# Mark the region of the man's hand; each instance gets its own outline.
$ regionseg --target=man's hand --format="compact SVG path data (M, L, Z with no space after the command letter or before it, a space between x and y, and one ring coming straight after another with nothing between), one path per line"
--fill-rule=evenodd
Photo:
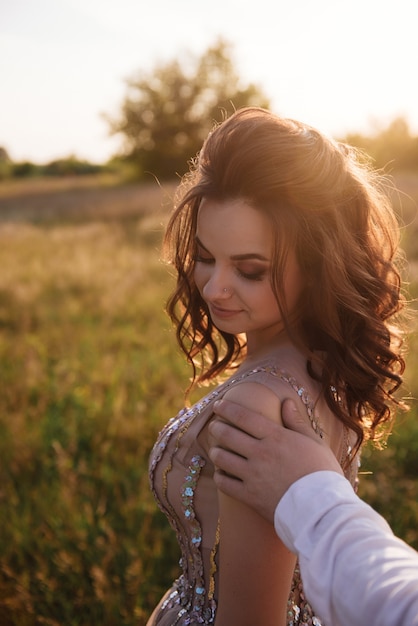
M261 415L229 401L222 400L215 403L215 413L219 416L210 423L209 430L216 443L209 451L210 458L217 468L214 477L217 487L226 494L241 501L254 508L269 521L273 523L274 511L279 501L291 484L306 474L323 470L332 470L343 474L342 470L334 455L325 443L316 436L308 422L301 415L292 400L284 400L282 407L282 419L286 428Z

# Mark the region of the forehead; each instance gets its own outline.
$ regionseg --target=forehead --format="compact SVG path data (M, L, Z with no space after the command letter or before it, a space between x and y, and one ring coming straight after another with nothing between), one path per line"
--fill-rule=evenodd
M197 222L197 235L203 244L215 246L225 246L231 248L231 254L236 252L237 248L243 249L247 252L265 252L270 251L273 243L273 237L271 225L266 216L259 210L254 208L243 199L238 198L219 201L208 198L203 198L199 208Z

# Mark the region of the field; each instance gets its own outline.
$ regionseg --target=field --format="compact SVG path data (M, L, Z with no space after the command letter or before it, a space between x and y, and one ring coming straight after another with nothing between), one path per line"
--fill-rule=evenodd
M1 184L0 189L0 593L0 625L5 626L93 626L142 626L154 604L177 573L177 547L165 520L157 510L148 489L147 458L158 430L181 405L189 373L179 353L163 306L172 278L160 258L161 236L174 185L117 185L113 179L88 178ZM418 425L416 408L418 357L412 333L406 390L412 397L409 415L401 417L385 451L365 450L361 494L385 515L398 533L418 549ZM397 182L402 192L396 199L403 222L411 292L416 295L418 270L417 217L418 177L404 175Z

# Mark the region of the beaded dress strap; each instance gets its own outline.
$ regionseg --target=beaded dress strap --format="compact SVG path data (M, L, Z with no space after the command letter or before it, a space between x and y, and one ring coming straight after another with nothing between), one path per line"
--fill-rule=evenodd
M236 383L241 381L250 376L259 373L265 373L283 381L290 385L300 398L304 405L313 430L317 433L320 438L324 438L324 432L315 413L315 406L308 392L304 387L299 385L296 379L285 370L272 365L261 365L244 373L237 378L233 378L227 381L228 387Z

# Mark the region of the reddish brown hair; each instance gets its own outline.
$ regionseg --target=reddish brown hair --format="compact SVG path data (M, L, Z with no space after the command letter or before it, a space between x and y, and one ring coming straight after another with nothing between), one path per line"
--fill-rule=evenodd
M180 187L178 202L167 226L165 244L169 259L177 270L177 285L167 304L167 310L176 326L179 344L193 367L195 382L210 380L245 357L245 347L240 338L217 330L214 326L194 281L195 235L198 210L202 197L220 200L240 198L264 213L271 222L275 235L271 282L287 328L293 339L306 352L309 374L320 381L327 403L340 420L357 432L359 445L365 436L375 439L378 426L390 421L394 395L402 381L404 362L401 351L401 333L395 322L403 305L400 276L397 266L399 229L388 196L384 190L384 182L352 148L335 142L308 126L293 120L283 119L263 109L245 108L238 111L213 130ZM291 323L283 306L283 270L288 249L294 250L306 282L301 313L297 326ZM200 356L200 370L195 369Z

